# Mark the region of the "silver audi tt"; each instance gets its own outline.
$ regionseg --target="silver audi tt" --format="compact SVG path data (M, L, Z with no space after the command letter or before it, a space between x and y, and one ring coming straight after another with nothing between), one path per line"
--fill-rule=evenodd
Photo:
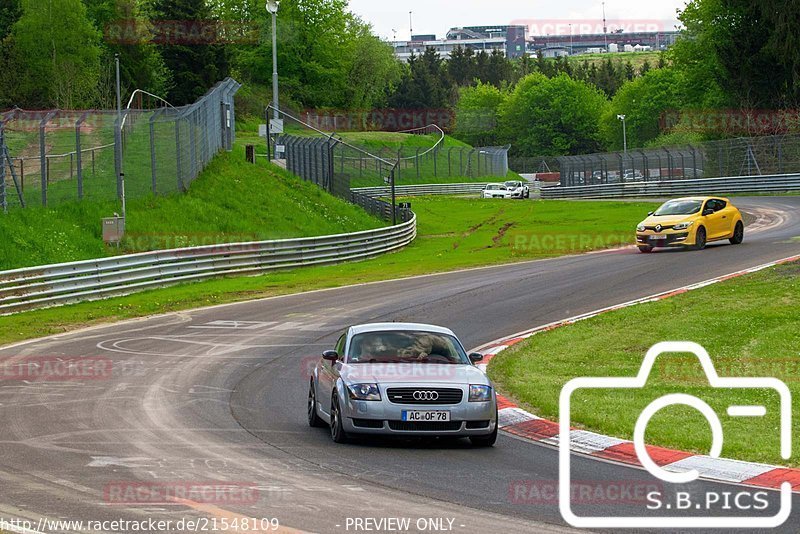
M497 437L497 402L493 385L484 372L474 365L484 358L479 354L468 355L454 333L448 329L430 325L399 323L355 325L341 335L334 349L325 351L312 373L308 397L308 420L311 427L330 426L331 436L336 443L345 442L352 434L367 434L401 436L437 436L468 437L475 446L493 446Z

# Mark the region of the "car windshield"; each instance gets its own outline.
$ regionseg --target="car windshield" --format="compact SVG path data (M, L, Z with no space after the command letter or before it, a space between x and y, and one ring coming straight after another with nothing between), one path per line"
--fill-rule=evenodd
M347 360L351 364L378 363L418 363L463 365L470 363L464 349L454 337L449 335L427 332L405 331L380 331L354 335Z
M522 185L518 182L506 182L505 185L507 187L512 187L514 188L519 187Z
M685 215L690 215L699 212L702 206L703 202L699 200L681 200L679 201L670 201L661 206L654 214L656 216Z

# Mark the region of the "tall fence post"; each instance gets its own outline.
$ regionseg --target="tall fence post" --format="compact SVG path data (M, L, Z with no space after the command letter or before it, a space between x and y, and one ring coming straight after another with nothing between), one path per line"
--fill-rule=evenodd
M40 121L39 128L40 169L41 179L41 199L43 208L47 206L48 182L48 163L46 151L46 126L47 124L57 112L50 112Z
M81 134L81 130L82 124L85 120L89 112L85 112L76 122L75 128L76 142L75 141L76 149L77 181L77 195L79 200L83 199L84 192L83 187L82 153Z
M7 208L6 175L6 161L5 130L3 122L0 121L0 201L4 213L7 213Z

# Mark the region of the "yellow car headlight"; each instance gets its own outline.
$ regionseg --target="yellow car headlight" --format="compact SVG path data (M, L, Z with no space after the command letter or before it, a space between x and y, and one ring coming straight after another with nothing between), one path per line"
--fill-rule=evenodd
M685 223L680 223L674 226L673 229L677 231L681 230L685 230L691 227L694 223L695 222L683 222Z
M643 224L641 224L637 226L637 232L644 232L646 229L645 225Z

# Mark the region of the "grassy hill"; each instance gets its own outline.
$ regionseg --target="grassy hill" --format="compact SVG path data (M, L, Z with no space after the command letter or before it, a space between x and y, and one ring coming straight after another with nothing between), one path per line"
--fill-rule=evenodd
M105 245L102 240L101 219L121 210L119 203L86 201L63 203L52 208L12 209L7 215L0 215L0 233L5 241L0 251L0 270L175 247L332 234L376 228L385 224L358 208L329 195L314 185L303 181L260 160L257 165L245 163L243 143L237 142L233 152L220 154L192 185L189 193L140 198L127 202L127 238L119 249Z

